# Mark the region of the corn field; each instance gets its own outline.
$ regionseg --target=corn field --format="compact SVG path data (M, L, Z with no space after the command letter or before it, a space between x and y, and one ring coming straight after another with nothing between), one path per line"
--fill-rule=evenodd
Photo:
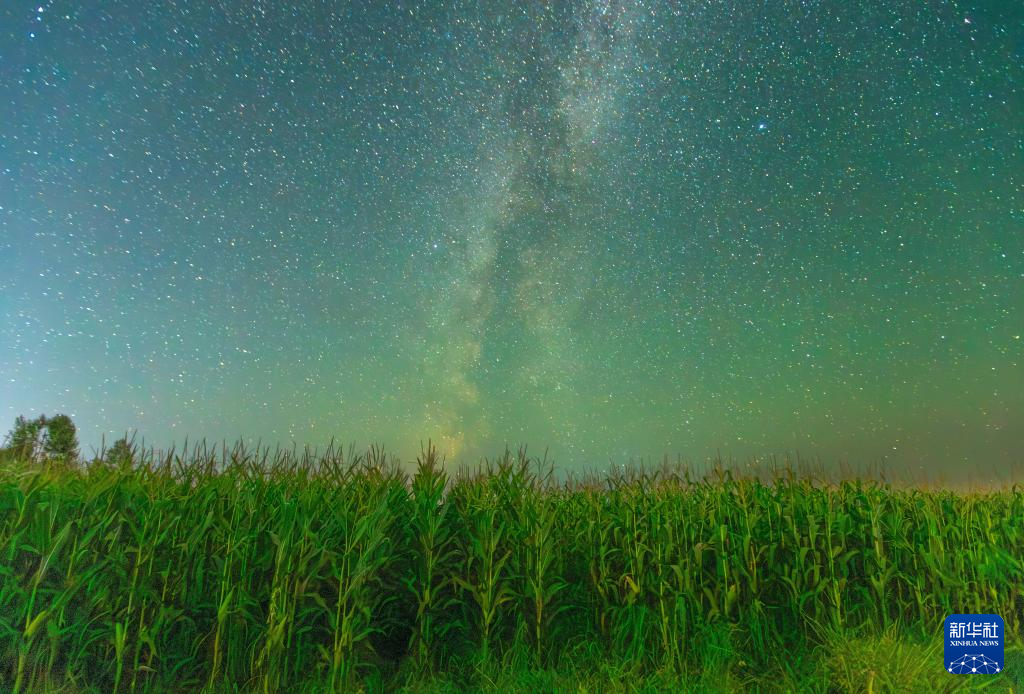
M820 643L822 634L859 631L937 634L949 613L997 613L1004 617L1010 643L1020 634L1024 612L1024 495L1019 487L974 493L896 487L862 479L828 483L782 469L766 477L738 475L721 466L697 477L682 468L637 469L599 479L557 481L543 461L508 453L470 473L450 474L429 446L413 468L402 468L376 448L363 455L251 452L238 448L73 466L6 463L0 475L0 690L16 693L40 691L161 692L389 691L466 663L521 661L533 669L555 668L584 651L616 661L631 678L658 673L699 676L716 644L726 649L739 678L777 665L778 655Z

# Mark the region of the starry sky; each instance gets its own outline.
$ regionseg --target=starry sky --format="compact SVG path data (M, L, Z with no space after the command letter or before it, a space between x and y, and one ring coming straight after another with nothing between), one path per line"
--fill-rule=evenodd
M131 430L158 448L199 438L322 445L332 438L361 447L374 442L409 460L430 437L454 460L470 461L524 443L568 469L642 457L784 454L948 471L970 464L1000 468L1024 459L1024 13L1011 2L673 2L667 0L542 2L80 2L7 0L0 12L0 416L64 412L75 418L84 450Z

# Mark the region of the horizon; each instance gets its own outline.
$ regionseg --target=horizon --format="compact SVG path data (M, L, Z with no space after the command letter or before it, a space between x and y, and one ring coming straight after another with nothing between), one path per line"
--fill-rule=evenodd
M133 466L158 467L173 461L186 466L214 460L216 472L222 472L236 454L241 460L263 459L273 469L275 462L315 467L328 458L354 467L372 461L403 470L411 476L431 447L436 451L441 468L451 475L473 475L495 469L505 459L528 464L531 470L549 471L557 482L611 479L621 474L650 473L686 476L693 475L695 479L710 479L718 471L728 471L741 477L751 477L766 481L788 472L817 483L834 484L847 480L879 482L897 487L928 489L944 488L960 492L973 491L982 492L1003 490L1024 482L1024 461L1014 461L1004 466L980 460L952 471L936 470L923 465L911 466L884 457L873 460L825 459L819 456L802 455L799 451L782 451L739 457L719 451L697 458L681 454L640 457L616 460L609 457L602 461L560 461L552 457L549 450L536 450L527 445L508 446L475 458L449 458L430 440L422 442L419 452L403 457L379 442L363 446L332 440L323 445L275 444L258 440L212 441L186 439L163 448L146 444L145 439L129 432L98 446L79 446L76 462L87 465L102 460L115 442L124 439L133 453Z

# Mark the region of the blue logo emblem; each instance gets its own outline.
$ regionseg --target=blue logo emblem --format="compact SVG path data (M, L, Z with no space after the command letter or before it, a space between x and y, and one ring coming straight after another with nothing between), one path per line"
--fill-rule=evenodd
M993 614L953 614L946 618L944 627L945 639L944 657L947 671L954 674L998 674L1004 666L1004 622L1000 616Z

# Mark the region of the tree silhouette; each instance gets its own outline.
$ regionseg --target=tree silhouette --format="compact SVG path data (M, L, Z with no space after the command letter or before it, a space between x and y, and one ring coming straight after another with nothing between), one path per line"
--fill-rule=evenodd
M128 443L127 438L123 437L114 442L114 444L106 451L105 458L105 462L109 465L121 466L130 463L133 459L134 454L132 446Z
M23 416L17 416L14 427L8 435L8 450L16 457L32 459L38 455L41 447L41 435L47 421L45 415L30 420Z
M74 459L77 455L78 444L76 434L76 428L69 415L59 414L46 420L47 434L44 443L44 450L48 457L62 458L66 460Z
M76 458L78 445L75 426L70 417L62 413L51 418L42 415L34 419L29 419L22 415L16 418L14 427L7 436L8 445L4 453L13 457L29 460L36 460L43 456L72 460Z

